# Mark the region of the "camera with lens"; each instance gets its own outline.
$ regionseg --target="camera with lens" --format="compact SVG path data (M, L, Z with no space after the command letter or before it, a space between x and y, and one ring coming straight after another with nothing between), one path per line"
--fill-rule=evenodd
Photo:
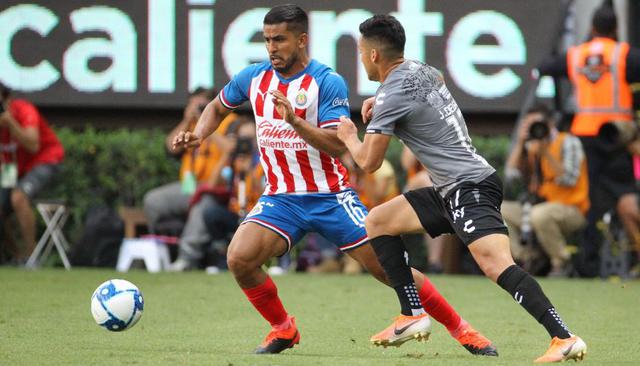
M601 126L597 136L598 140L604 145L612 148L623 147L629 144L638 138L640 130L637 123L633 121L609 121Z
M528 135L530 140L541 140L546 138L550 135L550 130L548 125L546 121L542 120L536 120L530 125Z
M250 137L238 137L236 142L236 146L233 154L234 156L245 155L251 155L253 152L253 139Z

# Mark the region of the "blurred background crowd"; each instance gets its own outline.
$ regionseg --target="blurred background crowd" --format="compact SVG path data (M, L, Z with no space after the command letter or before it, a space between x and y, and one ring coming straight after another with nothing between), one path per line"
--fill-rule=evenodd
M179 131L193 128L206 104L218 94L213 85L192 76L181 97L183 111L170 99L145 102L146 108L130 104L125 93L118 94L118 80L113 81L111 95L89 92L70 98L58 84L38 90L27 77L10 74L43 65L34 54L18 49L0 56L0 145L2 160L0 166L0 264L19 266L59 265L61 259L53 254L43 263L32 255L44 235L62 242L72 266L115 266L123 239L142 238L168 246L172 262L164 269L172 271L205 270L211 274L226 270L225 250L236 228L264 190L264 175L258 158L256 128L251 111L242 108L228 116L214 134L199 148L171 150L170 143ZM534 6L548 6L555 15L534 21L541 24L525 36L530 46L541 30L547 43L518 71L524 76L516 96L499 100L484 110L481 102L491 97L480 95L465 108L465 97L459 97L477 148L502 175L506 194L501 210L509 228L513 256L530 274L555 277L640 277L640 204L638 192L640 177L640 50L639 5L632 1L594 1L544 1ZM381 169L370 175L360 170L347 153L340 159L349 171L350 181L369 210L404 191L431 185L428 172L400 142L395 140ZM411 266L426 272L481 274L466 249L454 236L430 237L418 234L405 237ZM319 235L309 234L293 252L271 264L270 273L279 274L291 271L360 273L364 270ZM21 2L0 5L0 19L20 23L31 8ZM115 60L107 61L108 51L87 62L87 75L95 77L118 66ZM448 82L457 80L451 62L429 52L425 60L441 68ZM362 93L353 70L348 69L345 76L352 84L352 114L357 117ZM495 34L483 38L481 28L475 41L496 46L492 52L518 52L513 49L497 47L509 43ZM517 19L527 17L529 2L496 6ZM16 43L29 41L35 31L44 34L48 31L32 25L10 34ZM64 206L65 222L40 212L42 203ZM209 8L185 9L191 21L214 18ZM488 76L506 72L491 64L484 71ZM422 1L398 1L403 6L425 7ZM219 0L216 16L232 7ZM149 60L146 66L150 79L158 65ZM160 80L149 81L149 90L162 87ZM149 19L149 31L164 32ZM383 3L371 12L390 12ZM16 65L2 69L3 57ZM156 52L149 34L149 55ZM446 25L446 31L455 32L457 26ZM52 35L52 44L65 37ZM118 36L105 30L113 42ZM169 42L181 49L174 36ZM66 102L56 104L56 94ZM338 54L351 57L353 50ZM212 44L221 40L211 34ZM338 51L353 45L340 44ZM487 8L499 1L486 1ZM51 8L55 2L42 2Z

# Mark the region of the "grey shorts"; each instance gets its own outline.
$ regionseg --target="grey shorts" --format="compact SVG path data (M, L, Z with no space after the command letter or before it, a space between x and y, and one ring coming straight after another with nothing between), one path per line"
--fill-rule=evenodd
M18 180L16 189L19 189L24 192L31 201L35 198L46 188L52 184L61 170L61 164L45 164L36 166L30 171ZM13 212L13 208L11 204L11 193L12 189L6 188L2 188L0 195L0 207L3 215L8 215Z

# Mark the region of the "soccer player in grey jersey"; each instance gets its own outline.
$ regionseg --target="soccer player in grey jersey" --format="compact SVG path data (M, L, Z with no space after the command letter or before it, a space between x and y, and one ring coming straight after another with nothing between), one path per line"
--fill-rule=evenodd
M405 34L401 24L390 15L377 15L360 24L361 37L358 45L362 62L370 79L382 83L375 96L363 102L362 115L365 123L369 120L364 141L359 140L355 126L347 117L342 117L337 136L344 142L358 165L368 173L379 169L392 135L398 136L428 169L434 186L411 191L373 209L365 220L366 230L377 255L391 283L398 295L402 308L411 305L412 291L402 291L412 287L412 277L404 258L405 249L400 234L425 230L433 237L446 233L455 233L467 246L485 275L512 295L548 332L552 338L550 348L534 362L556 362L568 359L582 359L587 349L583 340L569 331L535 279L515 264L511 256L506 228L499 210L502 200L502 184L495 171L475 150L471 143L461 111L445 85L442 75L434 68L421 62L404 59ZM400 328L401 316L392 325L371 339L377 344Z

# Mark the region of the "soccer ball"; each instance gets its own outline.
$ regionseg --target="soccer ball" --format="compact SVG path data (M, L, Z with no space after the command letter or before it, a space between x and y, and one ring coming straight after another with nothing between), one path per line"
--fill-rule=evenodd
M136 286L130 282L120 279L112 279L101 284L93 293L91 300L91 312L97 324L105 328L110 331L123 331L134 326L141 317L144 306L143 298L142 294Z

